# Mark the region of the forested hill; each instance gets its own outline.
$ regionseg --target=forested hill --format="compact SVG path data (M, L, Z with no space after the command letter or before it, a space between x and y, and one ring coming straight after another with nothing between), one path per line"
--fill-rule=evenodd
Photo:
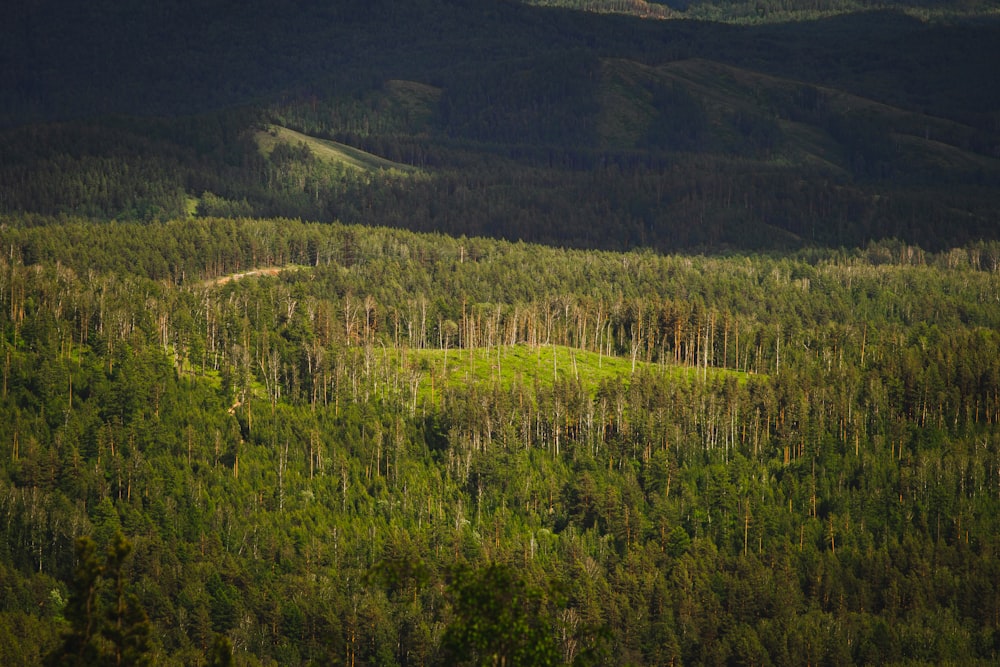
M638 0L559 1L573 9L486 0L35 1L4 8L0 35L0 665L243 665L996 664L1000 658L1000 313L1000 27L989 3L807 1L678 1L655 12Z
M839 11L815 15L819 20L744 26L689 20L663 21L536 7L495 0L419 0L415 2L323 2L305 0L283 3L174 0L153 5L103 0L82 5L64 0L44 0L10 7L0 28L0 101L2 124L49 118L73 118L112 113L173 115L264 102L294 91L321 96L363 90L389 79L410 79L441 86L489 65L516 67L519 60L583 49L599 57L627 58L650 64L691 57L705 57L820 84L835 85L888 102L906 101L941 116L949 112L986 113L996 108L997 94L990 77L997 58L996 21L989 18L989 2L982 6L984 13L928 22L894 10L891 2L868 5L883 10L850 14L858 7L831 5ZM726 8L730 3L702 3Z
M457 67L472 69L515 57L606 42L619 48L628 43L622 23L573 12L555 16L513 3L488 0L420 0L408 3L355 1L337 2L304 1L284 3L181 0L153 5L108 1L85 4L53 0L14 6L4 21L4 112L15 120L43 117L77 117L103 113L185 113L266 100L280 93L301 88L326 93L342 88L350 92L392 77L431 81ZM640 50L656 45L649 36L640 37ZM650 36L650 32L639 22L633 26Z
M995 663L1000 653L1000 432L1000 246L980 243L934 255L896 241L853 251L812 251L789 257L714 257L562 250L527 244L288 220L210 219L141 224L6 218L0 231L0 651L2 665L37 665L43 656L135 664L356 665L507 664L720 664Z
M0 27L0 116L8 128L0 134L0 212L150 221L201 215L274 216L378 225L588 248L724 249L862 246L893 237L935 251L999 236L996 202L1000 194L1000 93L993 68L1000 59L1000 26L987 16L922 17L897 11L831 14L809 21L744 25L599 14L500 2L426 0L415 3L193 3L123 4L40 2L16 6ZM364 151L364 171L330 158L331 141L346 151Z

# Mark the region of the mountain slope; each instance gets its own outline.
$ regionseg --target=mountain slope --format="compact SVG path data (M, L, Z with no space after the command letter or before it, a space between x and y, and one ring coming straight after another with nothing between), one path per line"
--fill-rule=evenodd
M933 249L996 237L1000 98L992 64L1000 60L1000 28L992 21L925 22L897 12L870 12L795 23L741 26L682 21L652 21L490 2L428 0L414 4L249 3L238 12L224 3L70 10L53 1L19 8L4 27L3 114L9 122L115 111L143 114L10 129L0 137L0 211L66 213L98 218L164 219L189 215L283 216L364 223L587 247L750 248L821 244L854 246L893 236ZM260 151L254 134L268 122L308 136L303 142L329 141L423 171L429 178L400 180L395 173L343 176L320 152ZM137 34L155 24L159 32L140 49ZM215 112L175 117L179 111L219 107Z
M990 84L998 49L995 22L928 23L890 12L838 16L818 21L742 27L687 21L654 21L539 8L490 0L425 0L409 3L329 3L307 0L280 5L259 1L231 5L223 0L123 5L107 0L82 6L62 0L20 4L9 12L0 28L0 100L0 122L22 122L29 118L78 117L101 113L187 113L267 100L286 92L349 93L389 79L408 79L443 86L470 72L505 63L516 67L516 60L583 49L598 56L626 58L652 65L679 58L704 57L840 88L850 88L869 97L900 96L977 113L988 113L998 94ZM934 92L948 94L932 100Z
M1000 243L978 244L936 255L899 243L788 255L715 257L565 250L485 239L289 220L205 219L146 224L54 220L0 225L0 537L0 664L35 665L49 652L74 654L74 640L111 664L123 645L163 666L205 664L213 653L246 664L456 664L455 635L473 637L462 656L487 643L471 626L506 634L512 606L558 650L547 663L568 665L577 650L596 665L738 662L880 664L896 660L996 664L1000 487ZM101 563L121 533L133 547L119 572L95 569L75 539L90 537ZM498 566L513 579L484 579L475 573ZM120 627L142 640L125 643Z
M329 164L343 166L363 171L372 171L392 169L407 172L415 170L411 165L394 162L338 142L316 138L279 126L272 125L255 133L254 138L262 154L271 156L279 146L291 151L305 149L312 157Z

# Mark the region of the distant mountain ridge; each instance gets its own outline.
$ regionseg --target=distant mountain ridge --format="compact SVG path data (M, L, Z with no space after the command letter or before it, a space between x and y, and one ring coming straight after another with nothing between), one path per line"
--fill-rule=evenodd
M744 25L688 20L662 21L481 0L422 0L415 3L195 3L182 1L151 7L100 2L84 7L53 1L15 8L0 31L0 124L11 128L0 134L0 212L149 220L197 215L281 216L405 227L415 230L498 237L581 247L699 249L859 245L890 237L938 249L1000 236L995 203L1000 195L1000 87L995 85L995 63L1000 62L1000 22L987 18L923 19L911 13L884 10L828 16L819 20ZM350 173L339 159L322 159L331 145L423 171L427 178L399 180L397 173ZM288 149L253 141L268 123L302 134Z
M548 9L491 0L422 0L411 3L326 3L303 0L280 5L264 2L231 3L221 0L124 5L107 0L84 5L56 0L12 7L0 29L0 124L108 113L171 115L266 101L291 90L312 90L323 95L354 91L388 79L409 79L441 86L479 68L530 57L583 49L601 57L620 57L655 64L680 58L705 57L826 84L871 84L864 71L885 72L875 83L888 88L903 73L916 71L978 111L989 109L997 94L988 85L997 54L997 23L928 25L900 14L889 13L829 18L824 21L745 28L692 21L658 21ZM932 63L967 69L968 82L940 76Z
M523 0L526 4L551 7L560 7L599 13L622 13L647 18L670 19L685 18L743 23L768 23L795 20L808 20L820 17L876 9L890 9L901 10L921 16L950 18L987 15L997 11L1000 6L995 0L970 0L960 3L943 0L712 0L596 0Z

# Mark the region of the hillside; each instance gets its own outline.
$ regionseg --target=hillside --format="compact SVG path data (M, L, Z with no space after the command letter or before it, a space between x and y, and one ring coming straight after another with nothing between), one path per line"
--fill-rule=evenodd
M670 665L996 664L1000 659L1000 382L1000 25L994 0L668 0L195 1L135 3L40 0L6 8L0 38L0 665Z
M935 255L899 243L782 257L716 257L562 250L527 244L288 220L186 220L146 224L6 219L0 229L3 381L0 393L0 582L0 660L6 665L38 664L45 653L149 656L154 664L207 664L232 656L238 664L457 664L500 653L524 664L769 661L775 664L997 660L996 642L1000 394L1000 247L980 244Z
M280 126L270 126L264 130L258 131L254 136L255 141L262 154L273 158L273 151L280 146L287 151L300 151L305 159L312 158L334 166L344 166L363 171L394 170L405 172L415 171L412 166L388 160L341 143L312 137Z
M1000 139L973 119L941 116L826 86L697 57L656 64L575 54L526 60L478 73L475 81L438 88L414 81L389 80L355 97L289 99L258 110L159 120L119 118L11 129L1 135L0 186L3 208L10 213L70 214L99 219L165 220L185 216L283 216L532 241L583 248L732 249L862 246L875 239L896 238L938 250L1000 235L994 203L1000 187Z
M958 4L944 0L869 0L862 3L855 0L826 0L822 2L811 0L772 1L764 0L667 0L652 2L641 0L522 0L526 4L545 7L558 7L596 13L619 13L648 19L673 20L684 18L748 24L756 24L811 20L856 12L863 9L895 9L922 18L944 18L951 19L996 14L998 7L995 0L975 0Z
M219 3L197 10L183 2L157 12L136 7L103 18L133 27L93 49L93 36L109 29L93 15L59 11L59 2L24 6L9 17L1 113L11 126L0 135L0 210L11 213L66 214L104 220L166 220L187 215L302 218L531 241L580 248L679 250L793 249L811 245L857 247L893 237L934 250L997 237L998 123L994 63L1000 61L998 25L984 5L959 16L888 10L850 13L841 4L811 20L749 24L651 20L514 4L429 1L401 7L300 2L293 11L278 12L265 3L248 3L235 18ZM154 22L161 37L142 51L129 35ZM287 148L271 152L279 135L290 139ZM708 4L684 8L694 16Z

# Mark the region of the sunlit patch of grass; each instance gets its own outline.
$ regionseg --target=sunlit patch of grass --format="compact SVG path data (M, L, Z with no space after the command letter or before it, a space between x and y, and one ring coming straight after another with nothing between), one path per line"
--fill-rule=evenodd
M302 144L306 145L314 157L320 161L366 171L391 170L402 172L414 172L418 171L415 167L403 163L395 162L338 142L317 138L280 126L272 125L265 131L257 132L256 139L259 150L267 156L278 144L284 143L294 146Z
M548 389L562 382L577 382L585 392L594 396L603 383L621 379L626 385L633 373L646 372L665 374L681 383L733 375L740 384L745 383L748 374L728 369L708 368L652 363L556 345L521 345L462 349L411 349L400 352L398 358L400 369L415 384L418 402L434 402L440 398L442 390L466 387L497 387L507 391L519 386Z

